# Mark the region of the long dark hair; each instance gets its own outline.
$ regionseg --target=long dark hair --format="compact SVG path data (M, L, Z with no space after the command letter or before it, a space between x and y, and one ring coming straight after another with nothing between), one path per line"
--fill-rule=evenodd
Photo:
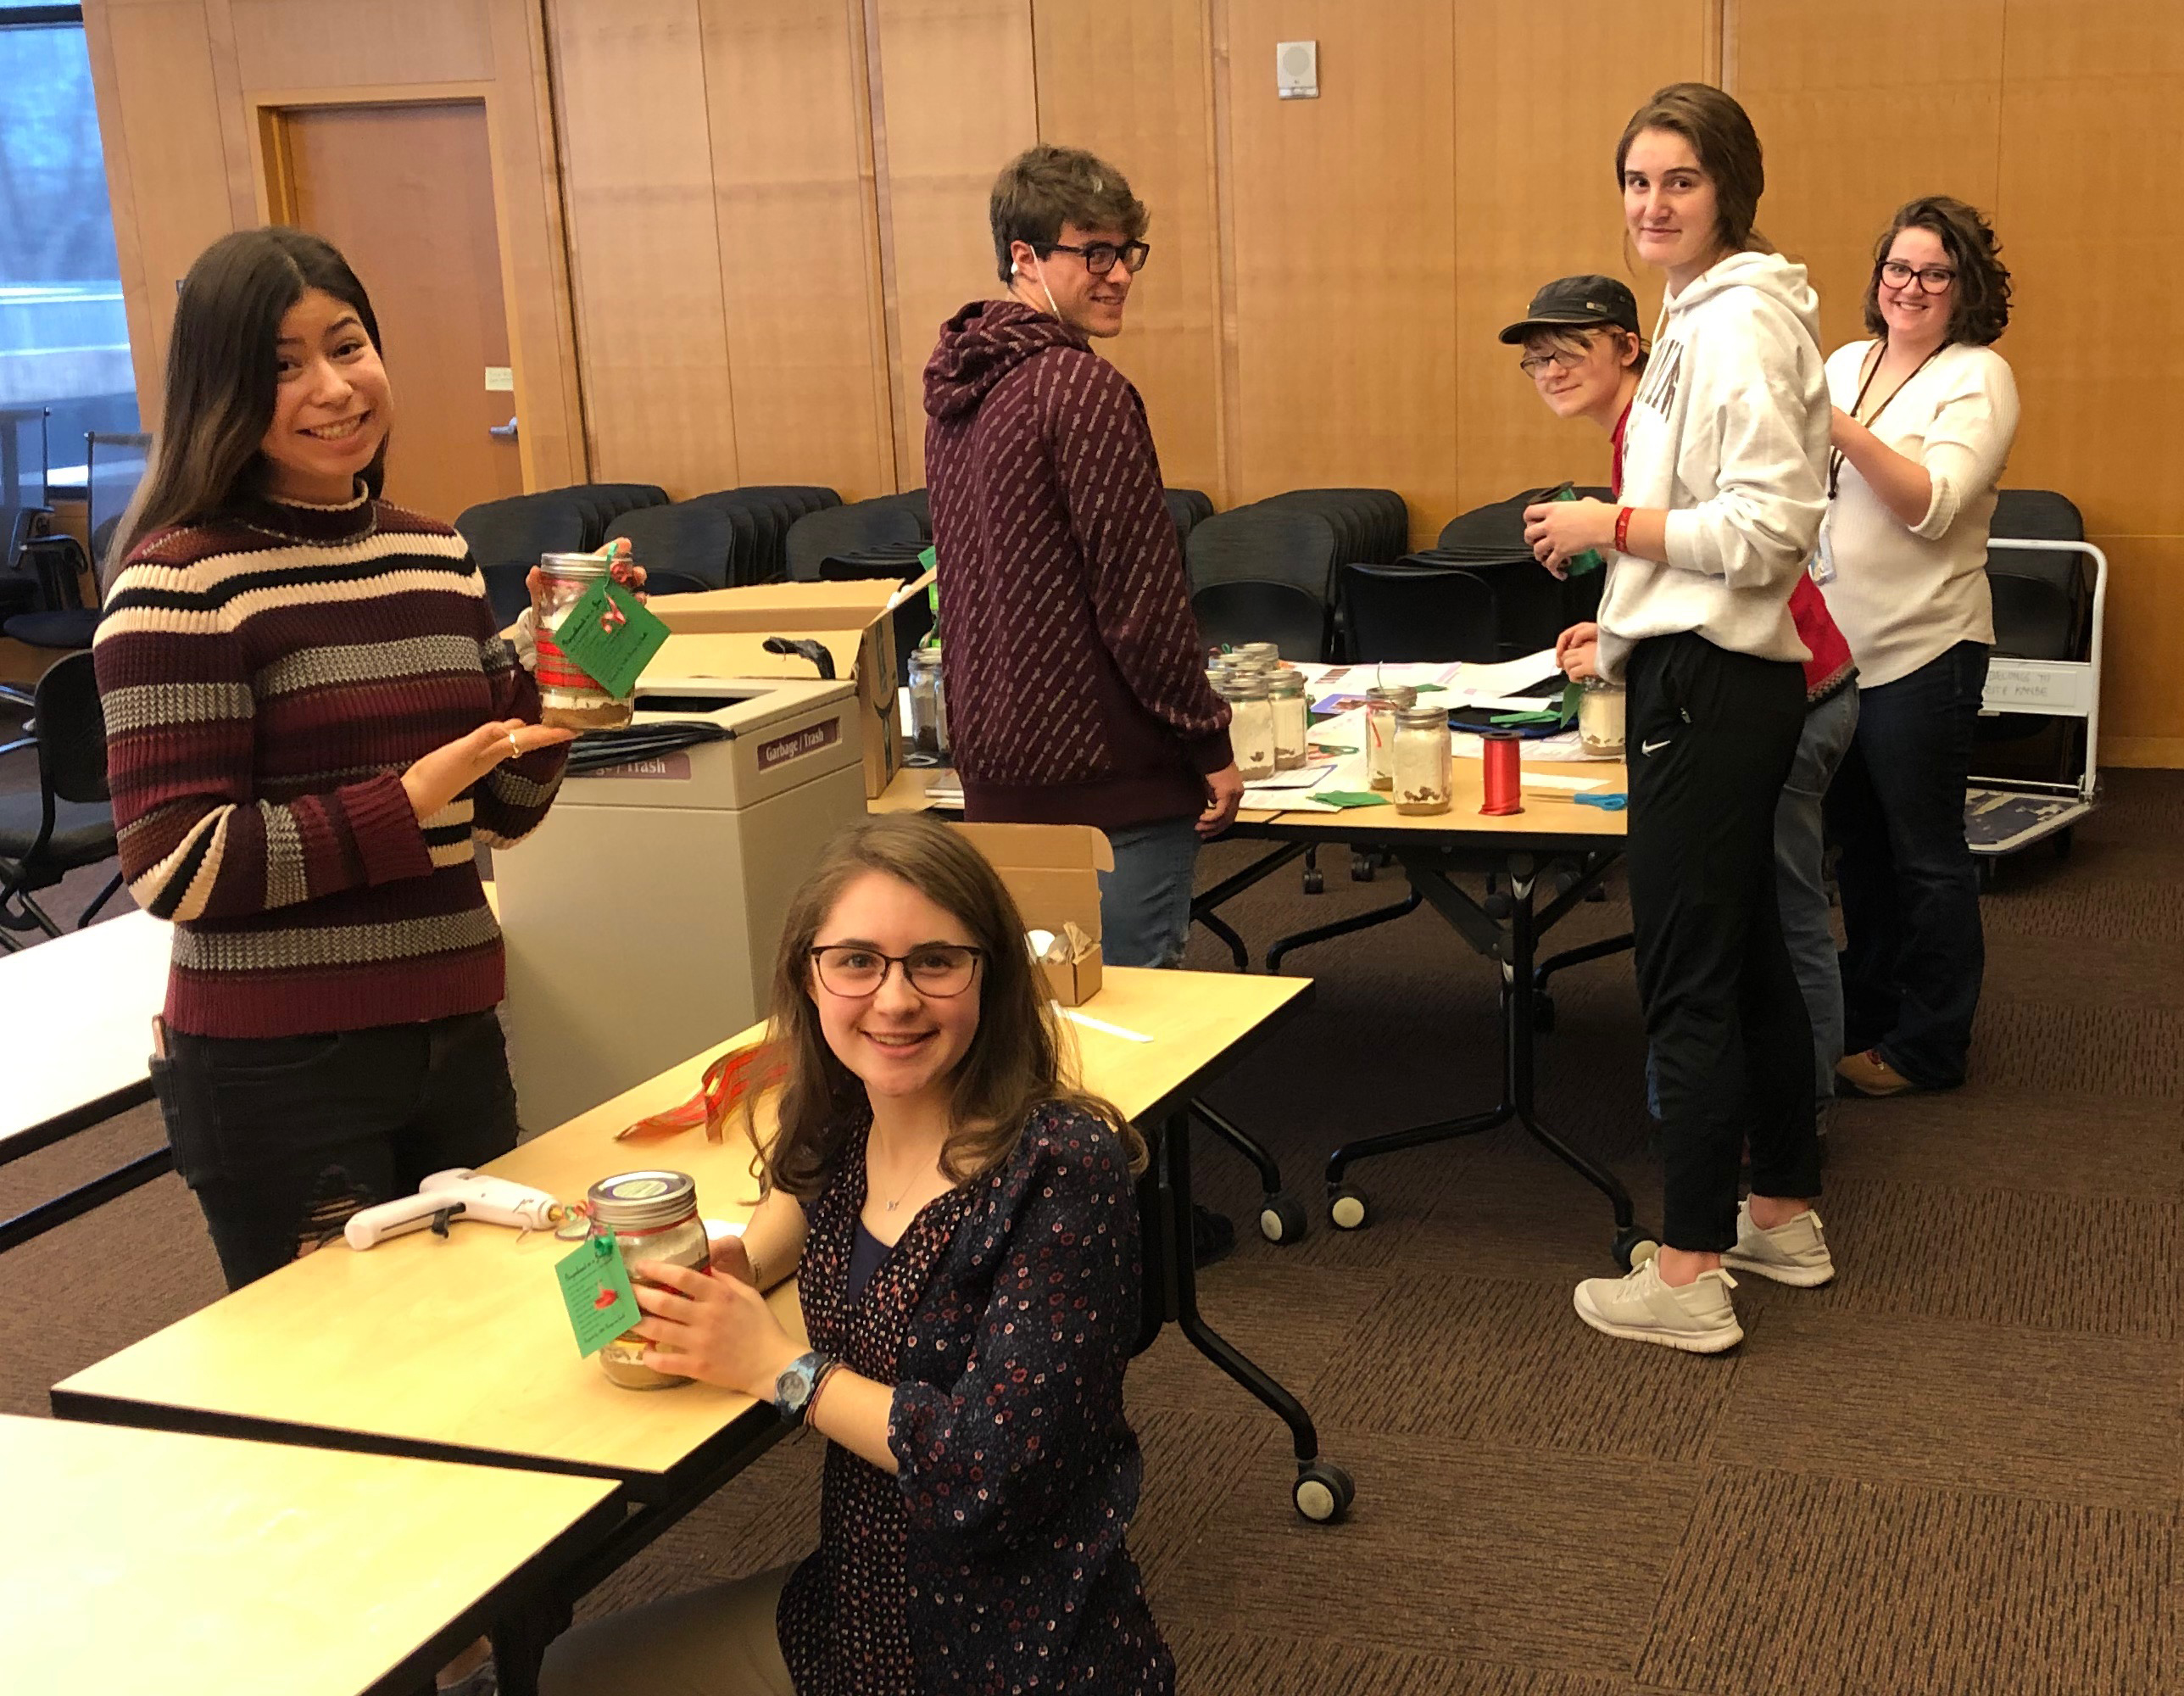
M1774 251L1755 227L1758 204L1764 189L1763 151L1747 114L1736 100L1719 88L1699 82L1680 82L1660 87L1630 118L1617 147L1615 165L1618 187L1621 189L1627 153L1638 135L1647 130L1661 130L1680 135L1685 139L1717 192L1717 238L1728 251Z
M952 1079L951 1132L942 1155L941 1170L959 1186L996 1168L1013 1153L1031 1112L1054 1102L1089 1112L1113 1128L1135 1169L1143 1169L1146 1151L1138 1133L1113 1106L1075 1087L1064 1075L1061 1032L1042 979L1031 961L1020 912L998 873L961 834L922 814L898 814L872 818L837 836L799 891L787 916L774 978L766 1056L760 1072L777 1080L776 1128L769 1140L756 1119L757 1093L747 1097L747 1126L759 1147L761 1184L807 1200L826 1186L869 1105L863 1085L827 1046L812 997L810 948L845 889L865 873L879 872L905 883L961 921L982 953L978 982L979 1025Z
M261 491L267 472L260 446L274 419L277 386L277 349L281 319L310 289L319 289L354 310L374 348L382 350L379 327L365 289L337 249L318 236L286 226L236 232L211 244L191 266L179 293L167 360L162 418L148 476L114 535L105 566L109 577L140 538L167 527L204 520ZM385 441L362 476L374 498L384 488Z
M1934 195L1918 198L1899 207L1878 243L1863 303L1864 322L1869 334L1886 338L1888 331L1879 308L1877 293L1881 270L1897 236L1907 228L1923 228L1936 237L1957 272L1947 332L1949 342L1986 346L1998 339L2007 327L2012 290L2010 271L1999 259L2000 243L1989 221L1976 208L1950 196Z

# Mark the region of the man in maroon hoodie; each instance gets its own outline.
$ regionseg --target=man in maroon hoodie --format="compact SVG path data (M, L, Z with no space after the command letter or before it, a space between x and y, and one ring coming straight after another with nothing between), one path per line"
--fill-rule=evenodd
M1117 336L1134 275L1145 261L1147 213L1118 172L1084 151L1039 145L1015 159L997 178L989 204L997 265L1007 297L970 303L944 326L925 374L927 474L939 567L950 734L970 820L1092 823L1110 837L1117 868L1102 883L1103 955L1112 964L1173 966L1184 948L1197 844L1232 821L1242 792L1228 735L1228 710L1206 683L1183 560L1140 396L1130 382L1089 349L1090 338Z

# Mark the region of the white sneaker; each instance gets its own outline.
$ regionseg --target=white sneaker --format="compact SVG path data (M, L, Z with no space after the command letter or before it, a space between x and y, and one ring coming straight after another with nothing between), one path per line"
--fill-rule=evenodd
M1774 1228L1763 1230L1752 1220L1748 1199L1739 1204L1736 1244L1722 1255L1724 1265L1751 1272L1776 1282L1799 1287L1814 1287L1830 1282L1836 1274L1817 1211L1809 1208Z
M1735 1347L1745 1336L1727 1293L1736 1283L1727 1272L1717 1269L1702 1272L1691 1286L1673 1288L1662 1280L1656 1259L1649 1259L1622 1279L1601 1278L1585 1280L1575 1288L1573 1306L1585 1324L1611 1336L1661 1344L1689 1353L1713 1353Z

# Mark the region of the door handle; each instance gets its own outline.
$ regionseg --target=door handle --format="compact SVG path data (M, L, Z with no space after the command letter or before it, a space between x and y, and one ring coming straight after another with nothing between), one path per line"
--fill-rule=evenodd
M488 433L495 438L513 441L518 438L518 420L512 416L505 426L497 427L488 427Z

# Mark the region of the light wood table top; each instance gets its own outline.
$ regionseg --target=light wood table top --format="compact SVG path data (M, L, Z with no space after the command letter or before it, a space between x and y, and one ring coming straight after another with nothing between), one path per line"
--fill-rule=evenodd
M746 1418L752 1433L772 1429L772 1413L735 1392L698 1384L644 1393L619 1389L575 1348L552 1269L573 1244L458 1221L445 1241L415 1233L358 1253L338 1243L294 1263L72 1377L53 1390L55 1410L73 1417L291 1437L309 1427L315 1440L395 1444L401 1451L655 1480ZM1143 1044L1074 1025L1084 1083L1136 1119L1171 1111L1270 1022L1309 996L1309 979L1112 968L1084 1013L1156 1039ZM615 1131L692 1096L710 1058L757 1036L754 1029L526 1144L488 1169L573 1201L601 1176L656 1165L691 1173L708 1219L743 1219L758 1199L747 1144L734 1134L717 1146L695 1130L654 1142L615 1142ZM793 1284L769 1297L785 1325L802 1334Z
M0 1559L0 1630L8 1688L26 1692L155 1691L170 1696L277 1688L293 1696L343 1696L429 1683L431 1671L481 1628L493 1598L572 1533L595 1536L610 1512L611 1481L52 1420L0 1417L0 1476L7 1478L14 1553Z
M164 1004L173 931L170 923L134 911L0 957L0 1162L42 1143L55 1123L96 1124L110 1101L113 1111L148 1096L152 1020Z

